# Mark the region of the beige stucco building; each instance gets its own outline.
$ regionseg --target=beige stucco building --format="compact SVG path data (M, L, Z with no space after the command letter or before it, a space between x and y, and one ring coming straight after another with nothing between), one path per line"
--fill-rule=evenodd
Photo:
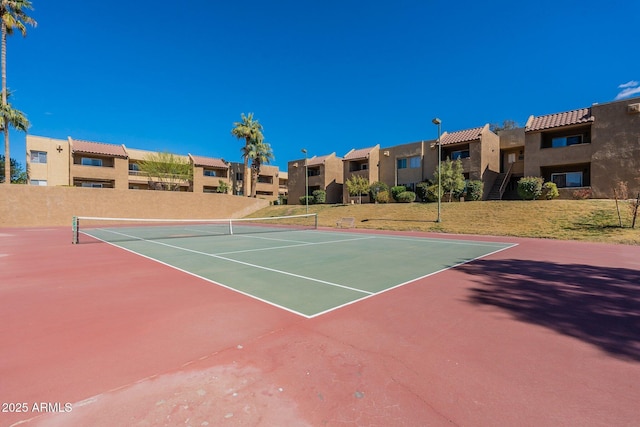
M27 164L31 185L60 186L70 186L140 190L161 189L163 180L149 175L141 171L140 164L156 152L131 148L120 145L78 140L70 137L66 140L27 135ZM243 163L230 163L218 158L213 158L189 154L173 156L191 165L192 176L176 177L172 178L172 184L176 184L178 191L205 193L213 193L222 192L224 186L230 194L242 195L243 175ZM263 165L257 182L257 197L263 198L273 201L286 191L287 180L286 173L282 176L276 166Z
M360 196L350 196L346 183L351 177L357 175L366 179L369 183L373 183L379 179L379 170L380 148L379 144L375 146L361 149L352 149L344 156L342 161L343 165L343 177L345 183L343 186L343 202L360 202L365 203L370 202L370 198L368 194L363 194Z
M492 132L488 125L452 132L445 132L440 136L442 159L460 159L466 179L483 181L483 199L517 198L517 181L524 176L539 176L556 183L563 197L570 197L575 189L588 189L594 198L611 198L618 183L625 182L630 196L640 194L640 98L632 98L564 112L529 117L524 127ZM289 203L298 205L300 197L317 189L326 190L326 203L348 203L359 199L349 195L345 183L351 176L360 175L370 182L381 181L389 186L402 185L414 191L417 183L433 179L438 163L438 140L426 140L382 148L378 145L361 149L352 149L341 158L333 154L289 161L287 172L282 172L275 166L263 165L256 186L257 196L274 201L288 196ZM69 139L63 140L27 135L27 163L31 185L96 187L122 189L142 189L154 187L154 180L140 173L138 165L149 152L118 145ZM180 182L180 190L206 193L219 191L221 185L227 186L231 194L242 195L244 179L243 164L188 154L182 157L192 165L193 177ZM361 200L369 202L367 194Z
M306 159L300 159L288 162L288 174L289 204L300 204L300 197L305 196L305 187L308 191L308 195L312 195L315 190L324 190L326 193L326 203L341 203L343 195L343 167L342 158L338 157L335 152L328 155L316 156ZM308 176L308 180L305 180L305 171Z

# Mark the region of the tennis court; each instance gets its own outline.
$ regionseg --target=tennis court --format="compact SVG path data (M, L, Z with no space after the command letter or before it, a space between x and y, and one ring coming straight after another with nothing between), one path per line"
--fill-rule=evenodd
M79 245L70 245L69 227L0 229L0 311L3 315L0 394L3 398L0 425L14 426L213 425L424 425L436 426L555 425L635 425L639 417L640 341L638 334L640 247L511 237L443 235L433 233L322 229L310 224L206 223L201 221L178 224L80 220ZM340 289L317 280L360 290L313 307L318 295ZM257 293L281 287L276 296ZM483 259L448 268L477 256ZM405 281L432 274L402 286Z
M318 230L316 215L300 215L290 217L208 221L199 220L187 221L154 220L140 221L122 219L77 218L73 224L91 224L86 227L77 229L74 239L79 243L90 241L86 235L172 267L187 273L305 317L313 317L379 294L439 272L514 246L504 243L421 238Z

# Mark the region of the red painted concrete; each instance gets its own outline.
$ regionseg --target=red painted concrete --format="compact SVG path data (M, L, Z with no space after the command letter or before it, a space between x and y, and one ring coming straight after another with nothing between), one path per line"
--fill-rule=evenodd
M299 317L103 243L71 245L69 229L0 229L0 403L27 403L27 413L0 412L0 425L55 426L174 425L421 425L446 426L635 425L640 417L640 247L524 239L490 238L497 241L517 242L519 246L310 320ZM41 403L58 413L41 414L32 410ZM457 236L464 239L490 239L486 237Z

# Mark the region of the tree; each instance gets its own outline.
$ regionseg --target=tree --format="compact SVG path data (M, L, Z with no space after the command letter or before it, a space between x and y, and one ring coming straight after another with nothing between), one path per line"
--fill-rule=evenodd
M491 124L490 126L490 130L495 133L497 133L500 131L505 130L509 130L518 128L519 126L517 122L513 120L504 120L502 124L502 125L495 123Z
M227 194L229 190L229 186L228 183L222 180L219 180L218 186L216 192L217 190L217 193Z
M350 195L355 196L355 195L359 196L359 204L361 204L361 200L362 194L368 193L369 189L369 183L367 179L359 175L352 175L346 182L347 188Z
M248 188L248 182L247 177L249 174L248 164L249 158L245 155L249 150L249 145L253 142L262 142L264 138L262 131L263 131L263 127L258 121L253 119L253 113L249 113L245 116L242 112L240 122L234 122L231 134L238 139L243 139L245 142L245 146L241 149L243 154L244 163L243 176L243 193L246 197L250 192Z
M465 185L465 179L463 173L463 167L460 158L452 162L448 157L446 161L441 163L441 179L442 191L449 194L449 202L451 202L453 194L463 192ZM434 174L434 182L438 183L438 171L436 170Z
M256 198L257 180L260 173L261 166L268 163L275 158L274 157L270 144L263 141L252 141L242 149L244 159L246 164L250 159L251 163L251 192L250 196Z
M18 184L26 184L28 179L27 176L27 172L23 170L21 165L16 159L12 158L10 160L10 182ZM0 155L0 170L4 170L5 166L5 159L4 155ZM0 183L4 182L5 178L3 174L0 178Z
M2 125L4 136L5 158L10 158L9 126L15 127L16 119L20 116L24 119L23 124L26 123L24 127L25 132L28 127L28 122L22 113L12 109L8 104L8 100L6 66L6 41L7 35L12 35L16 29L22 33L23 37L26 36L26 24L36 26L37 22L25 13L25 9L34 10L30 0L0 0L0 10L1 20L0 24L1 40L1 61L2 97L1 109L2 117ZM11 182L10 162L5 164L4 171L4 180L7 184ZM19 127L15 128L19 130L23 130Z
M191 181L193 177L193 170L189 161L171 153L165 152L158 153L149 153L140 164L140 170L145 173L148 177L157 179L163 190L178 191L182 182L186 181Z
M378 198L378 194L381 192L387 192L387 198L388 196L388 192L389 188L387 184L383 182L379 181L377 181L370 185L369 190L369 194L371 199L375 202L379 202Z

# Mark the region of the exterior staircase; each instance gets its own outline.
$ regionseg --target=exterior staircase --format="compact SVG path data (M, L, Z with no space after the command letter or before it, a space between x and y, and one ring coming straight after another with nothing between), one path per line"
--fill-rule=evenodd
M507 171L498 175L492 187L487 196L487 200L502 200L502 198L506 189L506 186L511 176L512 163Z

